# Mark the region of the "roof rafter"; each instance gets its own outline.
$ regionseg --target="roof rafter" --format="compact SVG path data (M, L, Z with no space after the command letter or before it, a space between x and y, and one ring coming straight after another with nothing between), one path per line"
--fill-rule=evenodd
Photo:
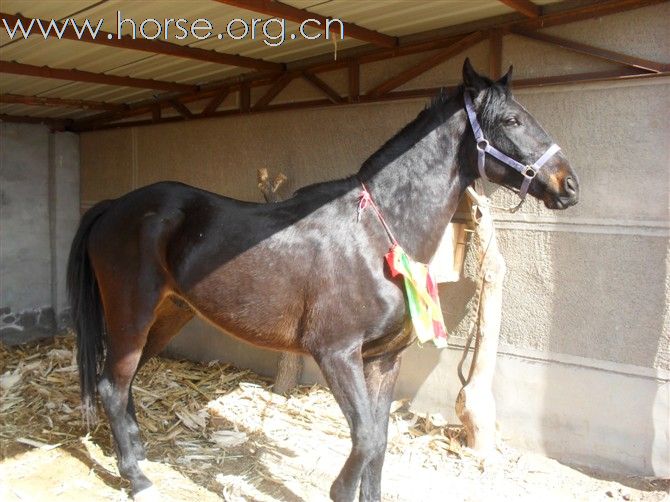
M398 48L388 49L367 45L339 51L337 62L332 60L332 55L322 55L286 64L288 71L308 71L313 74L346 68L350 70L349 87L352 101L370 102L371 96L359 96L359 65L406 55L447 48L475 31L482 31L489 35L491 30L500 30L502 34L515 29L533 29L533 25L555 26L661 3L669 0L567 0L557 4L549 4L543 7L543 15L536 19L528 19L516 13L400 37ZM240 83L244 82L251 87L272 84L282 73L259 71L203 85L198 91L177 95L182 102L213 98L214 94L227 88L231 92L239 90ZM130 110L119 113L107 112L91 118L86 117L77 121L74 128L86 129L106 126L109 122L130 116L135 116L150 112L152 103L162 103L176 96L171 95L129 104ZM375 100L399 99L411 91L396 91L381 95ZM630 78L617 75L611 75L602 79ZM212 111L211 116L221 116L221 112ZM667 75L669 71L666 64L662 75ZM533 85L547 85L544 80ZM426 96L420 93L416 97ZM547 77L551 83L553 78Z
M97 101L92 101L76 99L68 99L51 97L19 95L8 93L6 94L0 94L0 103L11 104L19 104L31 106L56 107L74 108L88 110L104 110L111 111L128 109L127 105Z
M177 92L194 92L198 90L198 86L178 83L105 74L96 73L73 69L65 69L53 68L46 66L37 66L14 62L6 61L0 61L0 73L7 73L20 75L65 80L128 87L132 87Z
M457 42L421 61L415 65L402 71L396 75L383 82L375 87L366 94L377 97L397 88L438 65L446 61L457 54L483 40L485 36L483 32L475 32L462 38Z
M224 87L224 88L213 96L200 115L206 116L214 113L225 100L230 93L230 89L228 87Z
M312 19L319 21L324 29L328 20L333 19L310 11L301 9L273 0L214 0L221 3L263 14L299 23ZM345 35L355 39L361 40L378 46L390 48L397 46L397 38L350 23L342 21ZM334 33L339 32L337 23L329 30Z
M295 77L295 73L286 72L277 79L268 89L263 96L262 95L253 106L254 111L264 108L270 104L274 98L278 96Z
M529 0L499 0L500 2L530 18L538 18L541 14L541 7L540 7Z
M305 70L304 72L301 72L301 77L315 88L321 92L329 99L334 103L339 103L345 100L329 85L320 78L314 74Z
M118 48L135 50L219 64L257 69L274 70L281 70L284 65L244 56L222 53L212 50L207 50L195 47L184 46L159 40L153 40L123 36L119 38L116 34L103 31L99 31L95 38L87 31L78 34L72 25L67 25L64 29L62 23L54 21L62 35L57 35L55 30L50 30L48 35L54 37L59 36L65 39ZM48 26L51 21L35 19L19 15L0 13L0 17L6 19L8 23L13 23L15 27L17 22L29 23L33 21L39 21L44 26Z
M502 39L503 35L501 30L491 30L489 34L489 76L493 79L499 79L502 75Z
M549 11L550 4L544 8L545 13L536 18L523 20L510 23L504 23L505 27L516 27L528 29L540 29L603 16L655 4L666 2L668 0L612 0L596 1L584 5L584 1L574 0L571 2L564 2L569 5L563 8L559 2L556 11ZM570 3L576 5L571 8Z
M188 107L183 103L177 99L169 100L169 103L183 118L188 119L192 118L194 115ZM160 107L157 109L160 110Z
M43 124L57 130L63 130L74 121L70 119L60 119L47 117L29 116L20 116L8 114L0 114L0 122L26 123L33 124Z
M616 70L525 79L511 82L514 88L525 88L554 85L575 84L586 82L619 80L628 79L641 79L670 76L670 72L651 73L633 69ZM398 91L394 91L378 97L367 96L361 96L360 102L365 103L433 97L443 88L437 87ZM253 109L245 113L263 113L345 105L347 102L335 103L327 98L318 100L291 102L268 106L259 110ZM81 127L74 123L73 129L79 131L108 129L122 127L151 125L155 123L153 119L143 119L136 121L121 123L90 124L86 127ZM199 115L193 119L236 116L244 113L241 109L234 109L215 112L207 116ZM168 123L182 121L183 117L168 117L161 119L158 123Z
M568 50L616 63L653 72L661 72L667 70L667 65L636 57L600 48L540 32L518 29L513 29L510 33L542 42L561 47Z

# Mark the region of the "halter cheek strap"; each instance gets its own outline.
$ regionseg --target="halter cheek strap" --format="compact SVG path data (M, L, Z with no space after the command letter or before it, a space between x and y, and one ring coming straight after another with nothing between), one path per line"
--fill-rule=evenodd
M485 138L482 130L477 118L472 99L468 92L464 90L464 98L467 115L476 140L476 145L478 157L478 168L480 176L484 179L488 180L485 170L485 162L487 153L502 162L506 164L521 174L524 178L519 192L519 196L522 200L526 197L530 184L544 164L561 149L558 145L553 144L531 165L524 165L499 150L490 144Z

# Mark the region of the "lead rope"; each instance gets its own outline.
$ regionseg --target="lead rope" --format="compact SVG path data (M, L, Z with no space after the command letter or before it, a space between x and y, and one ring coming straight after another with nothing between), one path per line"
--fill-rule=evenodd
M494 209L509 213L515 213L522 207L525 202L525 198L521 199L516 205L504 206L500 206L493 204L487 196L487 204L491 209ZM486 197L483 193L482 196Z
M462 386L466 386L471 380L477 361L479 351L481 335L480 331L481 311L481 302L485 277L483 270L483 266L487 257L489 249L493 236L487 241L485 248L479 235L475 234L478 243L478 247L483 250L478 269L478 278L474 295L475 303L471 311L470 320L470 324L462 356L457 367L459 380L461 381ZM463 374L463 368L474 337L475 345L472 360L469 368L467 380ZM472 220L478 225L477 213L479 204L474 204L472 210Z
M561 149L558 145L552 144L533 165L525 166L502 152L490 144L485 138L477 118L472 99L467 91L464 91L464 98L466 113L476 141L478 170L482 180L488 180L485 170L485 162L487 153L520 173L524 179L517 194L521 200L515 205L509 206L499 206L492 203L490 199L482 193L475 199L479 202L473 205L473 221L477 224L476 209L482 202L486 207L510 213L516 213L524 204L529 187L538 172L550 158ZM467 385L471 379L476 365L481 339L480 325L481 317L481 301L485 276L483 269L493 235L484 247L478 235L479 246L483 251L481 261L479 265L479 276L475 293L475 304L473 308L470 321L471 323L461 359L458 365L458 375L462 385ZM475 345L467 379L463 376L463 367L471 346L474 337Z

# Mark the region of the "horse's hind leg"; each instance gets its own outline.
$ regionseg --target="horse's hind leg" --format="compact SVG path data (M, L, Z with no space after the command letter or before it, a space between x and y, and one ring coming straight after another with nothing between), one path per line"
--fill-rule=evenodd
M162 301L157 310L156 319L149 330L138 366L138 371L148 360L162 351L173 337L178 334L185 324L194 317L194 313L186 303L175 297L168 297ZM141 460L145 459L146 455L137 422L131 384L128 391L128 400L126 420L136 459Z
M136 235L128 236L126 241L116 241L110 236L105 240L105 228L97 238L93 233L89 247L89 254L96 274L106 322L106 358L98 390L111 427L117 450L118 464L120 475L130 482L133 495L149 488L152 484L139 468L137 456L143 457L143 451L135 451L133 436L139 441L139 430L132 414L134 407L130 398L130 389L144 350L151 327L156 320L159 306L169 293L169 277L164 257L168 240L183 219L183 214L179 211L162 210L148 213L140 220Z
M375 357L364 362L365 377L372 408L374 422L376 427L375 431L378 449L375 455L364 469L362 475L359 501L364 502L377 502L381 500L381 478L387 442L390 407L392 402L394 389L400 367L400 353L394 353Z
M158 305L164 295L164 281L157 268L149 266L140 267L139 273L123 275L100 272L98 280L104 308L107 331L107 351L102 375L97 388L111 428L117 452L119 473L131 483L131 488L133 495L153 485L140 469L132 438L134 431L139 435L135 421L128 418L130 388L140 362L150 328L154 322Z

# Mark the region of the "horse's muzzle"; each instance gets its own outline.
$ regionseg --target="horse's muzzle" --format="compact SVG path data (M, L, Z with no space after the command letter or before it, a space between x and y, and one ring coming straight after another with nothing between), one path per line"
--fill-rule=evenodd
M574 176L566 176L563 182L563 189L562 193L545 200L545 205L551 209L565 209L578 203L579 197L579 184L578 179Z

